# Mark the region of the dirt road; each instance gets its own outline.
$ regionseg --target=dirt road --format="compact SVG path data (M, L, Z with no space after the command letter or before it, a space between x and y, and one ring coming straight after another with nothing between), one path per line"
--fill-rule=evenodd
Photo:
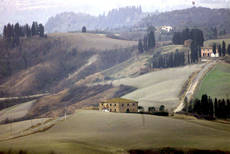
M188 89L187 90L185 94L185 96L181 101L179 105L174 111L174 113L179 112L184 108L184 101L187 96L187 101L189 102L191 100L196 88L201 80L208 71L211 68L217 63L216 59L215 61L211 61L207 62L207 63L200 71L192 81L190 84Z

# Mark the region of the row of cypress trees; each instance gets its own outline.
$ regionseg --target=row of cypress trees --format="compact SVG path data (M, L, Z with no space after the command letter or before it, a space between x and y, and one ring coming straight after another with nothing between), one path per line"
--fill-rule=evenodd
M222 46L221 44L217 45L218 44L214 43L212 49L213 47L213 53L216 54L218 48L218 51L220 58L222 56L226 56L224 55L229 54L230 56L230 44L228 44L227 50L226 48L226 44L224 40L222 43Z
M8 24L4 26L3 33L3 37L7 42L10 46L10 47L14 47L19 45L20 43L20 37L27 37L27 38L31 37L35 35L39 35L40 37L44 37L44 26L41 24L36 23L38 22L33 22L31 28L28 24L24 25L19 25L21 24L17 23L15 25L8 23Z
M202 117L209 119L213 119L217 118L224 119L230 118L230 100L228 99L219 99L215 98L213 102L213 100L211 97L205 94L203 95L202 95L201 99L196 99L191 101L189 104L185 101L185 106L184 111L186 111L186 112L200 115Z

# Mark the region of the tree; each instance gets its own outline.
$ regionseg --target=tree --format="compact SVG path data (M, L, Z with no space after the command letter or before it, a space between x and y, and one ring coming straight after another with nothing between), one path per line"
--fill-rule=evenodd
M213 53L216 54L216 44L214 42L212 49L213 47Z
M159 111L164 112L165 110L165 106L163 105L161 105L159 109Z
M139 40L138 43L138 49L139 53L143 53L143 49L142 40Z
M20 27L19 23L16 23L14 27L14 40L13 45L14 45L18 46L20 42L19 37L20 39Z
M143 48L146 52L148 49L148 37L146 36L144 36L143 44Z
M203 32L201 30L197 29L192 29L191 32L191 39L195 42L197 42L195 43L199 46L203 46L204 39L203 34Z
M179 32L174 32L172 42L175 44L182 44L182 42L181 39L182 41L181 37L181 33Z
M230 44L229 43L227 50L227 52L230 56Z
M190 32L188 28L187 28L183 30L182 33L182 37L183 41L188 40L190 37Z
M32 31L32 36L37 35L38 35L38 26L37 22L33 22L32 24L31 33Z
M25 26L25 34L27 38L31 37L32 33L31 35L31 29L29 25L27 23Z
M199 47L196 43L195 41L192 41L190 49L191 49L191 62L194 63L197 61L198 61L198 57Z
M148 49L154 48L155 46L155 36L153 31L151 31L148 36Z
M40 37L44 37L44 26L41 24L39 24L39 35Z
M221 45L218 45L218 51L220 58L222 56L222 52Z
M86 33L86 27L84 25L82 28L82 32L85 33Z
M3 31L3 38L6 39L7 39L7 26L5 24Z
M224 40L222 43L222 52L223 56L225 56L226 50L226 45Z
M213 33L213 38L216 39L217 39L217 33L218 35L217 28L215 27L212 29Z
M152 113L155 111L155 107L149 107L148 110L151 114Z

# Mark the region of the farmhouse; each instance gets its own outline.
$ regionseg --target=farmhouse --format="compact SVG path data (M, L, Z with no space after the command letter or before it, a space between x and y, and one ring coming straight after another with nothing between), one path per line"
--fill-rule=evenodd
M99 109L100 111L109 112L118 112L122 113L129 112L138 112L138 102L137 102L133 100L126 99L120 98L114 98L112 99L111 99L104 101L100 103L99 104Z
M170 26L169 26L163 25L165 26L161 26L161 30L169 32L173 30L174 29Z
M213 53L213 48L211 47L201 47L201 57L219 57L218 49L216 49L216 54Z

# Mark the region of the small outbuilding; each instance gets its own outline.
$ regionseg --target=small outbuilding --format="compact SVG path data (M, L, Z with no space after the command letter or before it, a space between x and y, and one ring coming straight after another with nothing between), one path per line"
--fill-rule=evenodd
M105 112L114 112L125 113L134 112L138 112L138 103L137 101L121 98L113 98L108 100L107 100L100 103L99 104L99 110Z

